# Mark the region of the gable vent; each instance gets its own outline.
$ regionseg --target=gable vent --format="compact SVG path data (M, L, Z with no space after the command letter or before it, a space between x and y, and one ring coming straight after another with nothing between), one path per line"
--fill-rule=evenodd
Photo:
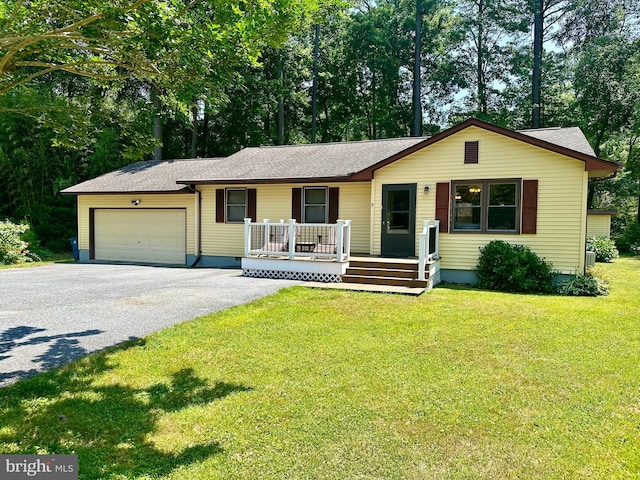
M478 157L479 141L466 141L465 144L464 160L464 164L478 164Z

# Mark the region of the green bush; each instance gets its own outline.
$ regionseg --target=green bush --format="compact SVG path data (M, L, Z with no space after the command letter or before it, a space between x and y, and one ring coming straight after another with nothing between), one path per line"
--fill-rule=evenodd
M607 237L600 237L592 236L587 241L587 250L596 253L596 261L608 263L619 257L619 253L613 240Z
M552 281L556 274L552 267L552 264L539 257L528 247L523 245L511 244L497 239L480 248L480 255L476 269L478 284L481 288L509 292L538 293L550 293L554 291Z
M39 248L42 247L55 252L68 252L72 250L68 239L77 235L76 225L77 219L74 198L58 195L43 203L34 205L29 212L30 222L33 232L37 234L38 241L37 244ZM30 247L34 250L34 243Z
M7 265L33 261L40 259L28 250L29 244L21 237L29 228L29 224L15 224L8 220L0 221L0 265Z
M558 287L558 293L562 295L573 296L590 296L607 295L609 291L609 287L607 282L600 278L591 270L587 270L587 274L583 275L579 274L574 277L563 282Z
M627 225L624 229L621 235L616 238L617 247L620 252L640 254L640 224L634 222Z
M21 224L26 224L30 227L21 235L22 240L28 243L29 247L29 251L31 256L36 256L40 259L44 259L49 258L53 256L53 252L49 249L41 246L41 242L37 234L34 229L29 225L26 219Z
M593 268L589 268L583 276L579 274L561 283L558 287L558 293L561 295L567 295L577 297L595 297L599 295L609 295L609 283L598 273L597 268Z

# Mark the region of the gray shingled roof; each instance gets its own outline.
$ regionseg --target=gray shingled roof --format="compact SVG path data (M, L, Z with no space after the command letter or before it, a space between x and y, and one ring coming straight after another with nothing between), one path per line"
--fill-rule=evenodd
M185 183L196 183L210 181L280 180L291 179L346 178L421 142L424 138L412 137L394 139L285 146L248 147L226 158L224 162L206 165L194 176L189 176L186 171L180 180Z
M233 183L287 180L344 179L370 168L413 147L418 148L421 142L429 143L429 139L416 137L366 141L268 147L250 147L224 158L138 162L63 190L67 194L90 193L174 192L185 190L187 183ZM549 128L519 131L518 133L584 154L595 157L593 150L579 127L566 128Z
M201 172L205 165L212 166L224 159L218 158L205 159L172 160L162 161L142 161L126 166L114 171L78 184L61 191L66 194L89 193L169 192L177 192L187 189L185 185L175 183L181 178L189 175L193 172Z
M579 127L556 127L554 128L548 128L521 130L518 132L544 141L595 157L595 153L582 131Z
M179 181L186 183L254 181L271 180L334 178L346 178L381 162L388 158L424 141L425 137L406 138L366 141L268 147L248 147L234 154L219 163L202 164L202 170L198 172L191 170L192 176L184 175ZM580 128L550 128L520 131L520 133L583 153L594 156L594 153Z

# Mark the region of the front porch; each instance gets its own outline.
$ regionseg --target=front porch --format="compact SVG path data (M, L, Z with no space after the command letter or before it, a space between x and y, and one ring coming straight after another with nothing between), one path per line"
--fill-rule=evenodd
M312 224L298 223L294 220L273 222L266 219L262 222L253 222L249 219L245 219L244 255L241 262L243 275L252 277L290 279L321 283L373 285L419 289L428 289L440 282L440 267L438 229L438 221L424 221L422 230L418 236L418 258L384 258L377 256L353 257L350 250L351 220L339 220L334 224Z

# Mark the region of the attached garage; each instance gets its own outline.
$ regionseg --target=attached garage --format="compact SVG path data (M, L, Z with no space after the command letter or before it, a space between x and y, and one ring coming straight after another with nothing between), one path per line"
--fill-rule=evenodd
M104 261L159 264L186 265L186 209L143 209L92 209L93 225L93 260Z

